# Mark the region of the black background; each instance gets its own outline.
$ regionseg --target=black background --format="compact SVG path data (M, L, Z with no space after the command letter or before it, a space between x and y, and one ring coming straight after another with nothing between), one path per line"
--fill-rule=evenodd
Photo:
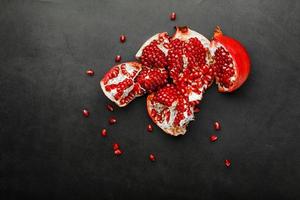
M131 199L135 198L144 199L299 199L300 163L299 134L300 81L299 77L300 27L300 1L218 0L163 1L117 0L98 1L94 0L50 0L20 1L1 0L0 7L0 104L1 123L0 148L1 152L0 199L14 199L24 197L35 199ZM121 54L124 61L132 60L140 45L149 37L158 32L167 31L171 34L175 25L187 25L211 39L215 25L221 25L225 33L239 40L246 46L252 61L251 75L245 85L233 94L226 95L217 93L215 85L207 92L195 121L191 123L185 136L176 138L166 135L155 126L153 134L146 133L146 126L150 121L145 108L145 96L137 99L127 107L111 113L104 108L109 101L102 93L98 83L106 71L113 65L115 54ZM212 125L215 120L219 120L222 126L217 143L210 144L209 137L214 132ZM125 153L120 157L113 156L112 142L118 142ZM119 122L114 126L109 126L106 119L114 114ZM81 112L82 107L87 107L91 113L90 118L83 118ZM90 65L95 71L95 77L86 76L85 71ZM147 157L151 151L157 156L157 162L151 163ZM127 42L120 45L118 36L123 33L127 35ZM108 129L108 138L102 138L99 133L104 126ZM169 20L169 14L172 10L178 14L175 22ZM232 159L232 166L228 169L224 166L223 159Z

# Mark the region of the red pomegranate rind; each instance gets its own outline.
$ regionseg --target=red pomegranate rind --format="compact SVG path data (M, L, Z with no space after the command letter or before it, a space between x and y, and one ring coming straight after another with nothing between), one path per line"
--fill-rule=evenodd
M169 84L159 90L155 93L150 94L147 98L147 110L150 117L156 125L157 125L165 132L171 135L175 136L182 135L186 133L186 128L190 121L192 121L194 117L194 113L193 108L188 101L176 88L176 86Z
M142 65L149 67L155 67L162 68L167 66L167 62L166 57L168 50L169 41L169 37L167 33L163 32L164 33L159 33L153 36L146 41L138 51L136 54L136 58L141 61Z
M215 55L217 51L224 53L229 57L232 58L232 62L228 64L233 64L234 74L229 73L233 78L222 80L216 73L216 80L218 87L219 92L231 92L239 88L247 79L250 72L250 59L248 54L244 46L238 41L234 39L227 36L224 36L220 28L221 27L217 27L215 31L213 40L211 43L212 54L214 57L215 62L213 65L216 70L216 72L221 71L222 76L226 75L222 69L219 68L224 67L220 64L225 58L221 56L221 58Z
M152 68L144 67L143 69L136 78L136 82L140 84L143 89L150 93L151 92L155 91L167 83L168 73L164 68Z
M134 81L136 77L142 69L142 64L135 62L128 62L117 65L113 67L105 74L103 78L100 82L101 87L104 93L110 100L114 102L121 107L125 106L129 103L135 98L144 94L144 90L140 86L139 84Z

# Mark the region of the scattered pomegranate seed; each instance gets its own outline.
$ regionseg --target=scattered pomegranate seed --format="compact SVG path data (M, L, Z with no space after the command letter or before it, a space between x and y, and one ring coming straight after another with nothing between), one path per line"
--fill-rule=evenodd
M123 43L126 41L126 36L125 35L121 35L120 38L120 42Z
M120 149L116 149L114 152L114 154L118 156L122 154L123 153Z
M154 155L152 153L151 155L150 153L149 158L151 161L155 161L156 159Z
M213 142L214 142L219 138L215 135L211 135L210 137L210 141Z
M114 109L112 105L111 104L107 104L107 109L112 112L114 111Z
M148 124L147 129L148 132L152 132L153 130L153 128L151 124Z
M170 15L170 18L173 22L176 18L176 13L174 12L173 11Z
M89 111L87 109L83 109L82 112L83 116L85 117L89 117Z
M231 161L227 159L224 161L226 167L230 167L231 163Z
M194 112L195 113L196 113L200 112L200 108L196 106L195 105Z
M121 56L119 55L118 54L115 58L115 62L120 62L121 60Z
M86 75L90 76L94 76L94 71L92 69L88 69L87 71L86 69Z
M117 121L118 120L114 117L110 117L108 121L110 125L111 124L112 125L116 123Z
M219 122L214 122L214 129L216 130L220 130L221 129L220 124Z
M101 134L104 138L105 137L107 136L107 130L106 129L102 129Z
M113 146L113 150L115 150L119 149L119 144L118 143L114 143Z

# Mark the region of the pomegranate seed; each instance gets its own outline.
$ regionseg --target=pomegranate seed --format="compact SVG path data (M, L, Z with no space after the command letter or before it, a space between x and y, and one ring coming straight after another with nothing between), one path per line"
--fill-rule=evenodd
M90 76L94 76L94 71L92 69L88 69L87 71L86 69L86 75Z
M118 54L115 58L115 62L120 62L121 60L121 56L119 55Z
M150 153L149 158L151 161L155 161L156 159L154 155L152 153L151 155Z
M214 142L219 138L215 135L211 135L210 137L210 141L213 142Z
M118 120L114 117L110 117L108 121L110 125L111 124L112 125L116 123L117 121Z
M107 136L107 130L106 129L102 129L101 134L104 138L105 137Z
M120 38L120 42L123 43L126 41L126 36L125 35L121 35Z
M200 108L196 106L195 105L194 112L195 113L196 113L200 112Z
M214 122L214 129L216 130L220 130L221 129L220 124L219 122Z
M170 15L170 18L173 22L176 18L176 13L174 12L173 11Z
M85 117L89 117L89 111L87 109L83 109L82 112L83 116Z
M227 159L224 161L226 167L230 167L231 163L231 161Z
M113 150L115 150L119 149L119 144L118 143L114 143L113 146Z
M120 149L116 149L114 152L114 154L118 156L122 154L123 153Z
M148 124L147 129L148 132L152 132L153 130L153 128L151 124Z
M107 109L112 112L114 111L114 109L112 105L111 104L107 104Z

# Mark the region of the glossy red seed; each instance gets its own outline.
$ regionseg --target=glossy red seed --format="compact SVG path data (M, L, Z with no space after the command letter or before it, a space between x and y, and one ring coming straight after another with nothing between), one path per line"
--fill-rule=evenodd
M120 42L123 43L126 41L126 36L124 35L120 35Z
M85 117L89 117L89 111L87 109L83 109L82 112L83 116Z
M226 167L230 167L231 163L231 161L227 159L224 161L224 163Z
M121 60L121 56L119 55L118 54L115 58L115 62L120 62Z
M94 71L92 69L88 69L87 71L86 69L86 75L90 76L94 76Z
M108 121L110 125L111 124L112 125L116 123L117 121L118 120L114 117L110 117Z
M218 122L214 122L214 129L216 130L220 130L221 128L220 123Z
M155 161L156 159L154 155L152 153L151 155L150 153L149 158L151 161Z
M118 156L122 154L123 153L120 149L116 149L114 152L114 154Z
M194 112L195 113L196 113L200 112L200 108L196 106L195 105Z
M219 138L215 135L211 135L210 137L210 141L213 142L214 142Z
M151 124L148 124L147 129L148 132L152 132L153 130L153 128Z
M174 12L173 11L170 15L170 18L173 22L176 18L176 13Z
M118 143L114 143L113 146L113 150L115 150L119 149L119 144Z
M113 112L114 111L114 107L110 104L106 104L108 105L106 106L109 111Z
M104 138L105 137L107 136L107 130L106 129L102 129L101 134Z

